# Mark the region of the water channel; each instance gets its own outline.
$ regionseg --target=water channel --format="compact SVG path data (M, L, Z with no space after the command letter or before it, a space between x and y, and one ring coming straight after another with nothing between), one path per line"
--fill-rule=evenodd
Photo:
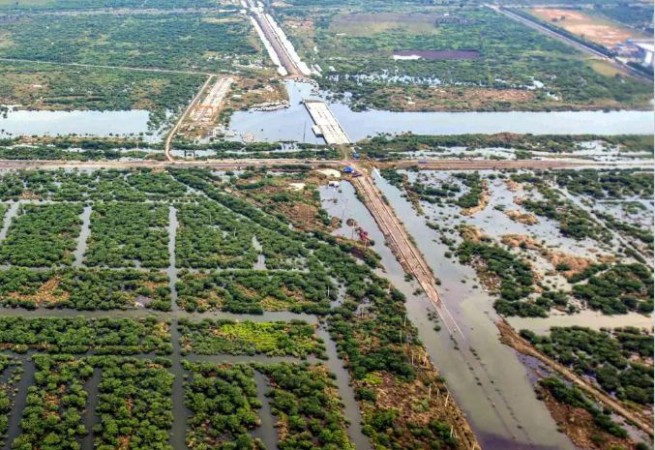
M18 135L59 136L72 135L101 137L118 136L141 136L148 141L157 141L161 137L156 133L148 134L148 124L150 113L144 110L112 111L86 111L82 110L68 111L42 111L14 110L10 109L6 118L0 116L0 138L4 138Z
M416 214L409 203L401 198L399 190L378 179L378 185L421 248L429 264L442 281L439 291L445 304L463 328L463 336L451 336L444 330L437 332L428 313L435 309L424 295L413 295L418 284L404 280L404 271L390 250L384 243L384 238L372 216L356 197L352 185L342 182L338 188L321 187L322 206L331 216L351 218L367 231L375 243L373 248L381 257L385 276L406 295L408 315L418 329L419 335L436 366L445 378L448 387L467 416L483 448L504 450L521 449L570 449L575 448L565 435L558 432L554 421L543 403L536 399L527 371L513 350L500 343L495 323L496 318L489 295L459 282L464 277L472 278L476 275L469 269L443 257L445 249L431 243L435 235ZM350 237L348 227L342 227L338 232Z
M417 134L450 135L472 133L490 134L504 132L542 134L591 134L606 135L629 134L653 134L655 127L654 122L655 116L652 111L611 111L527 112L516 111L508 112L394 112L374 110L353 112L347 104L332 102L330 108L353 142L382 133L396 134L410 132ZM317 139L311 130L313 123L301 101L305 98L325 98L325 93L317 92L311 84L293 81L286 81L291 105L287 108L274 111L237 111L231 118L230 127L237 135L237 139L247 135L257 141L268 141L289 140L311 143L322 143L322 139Z

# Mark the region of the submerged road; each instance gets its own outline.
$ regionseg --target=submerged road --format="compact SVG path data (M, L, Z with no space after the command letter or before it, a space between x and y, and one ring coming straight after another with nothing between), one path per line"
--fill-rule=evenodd
M362 197L364 203L377 223L386 240L388 245L404 269L413 275L427 296L436 308L444 325L452 336L458 334L463 335L462 331L454 318L443 302L441 302L436 286L436 280L430 268L390 206L386 202L370 176L358 168L363 175L352 180L353 186ZM461 419L456 421L456 435L465 448L473 450L481 448L470 426L458 406L456 408L453 401L449 413Z

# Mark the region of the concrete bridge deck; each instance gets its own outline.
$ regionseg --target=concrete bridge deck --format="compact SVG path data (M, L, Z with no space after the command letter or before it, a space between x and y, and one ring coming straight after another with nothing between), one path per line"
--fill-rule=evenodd
M305 99L303 102L311 117L315 124L314 130L315 134L323 137L328 145L345 145L352 144L344 130L325 102L321 100Z

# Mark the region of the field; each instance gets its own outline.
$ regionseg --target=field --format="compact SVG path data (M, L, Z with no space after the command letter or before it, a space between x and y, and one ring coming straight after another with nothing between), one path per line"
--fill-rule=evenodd
M323 75L317 82L337 97L346 92L352 93L351 107L415 111L438 110L538 110L615 108L622 104L641 108L650 97L650 89L629 79L619 79L596 72L582 54L486 8L423 8L419 11L411 7L395 8L393 12L372 6L343 13L327 6L312 9L312 17L304 10L297 8L279 9L284 13L283 24L305 59L322 67ZM447 59L416 57L421 55L448 55Z
M26 59L70 63L166 69L229 70L236 62L248 63L239 59L256 57L257 49L249 37L252 30L244 17L233 12L216 14L154 15L143 15L115 16L111 15L54 17L43 15L24 17L3 27L3 36L0 42L0 57Z
M618 398L619 403L647 423L651 417L653 378L652 346L653 274L649 261L653 258L653 190L652 171L631 170L487 171L402 171L383 169L380 174L390 183L382 192L389 198L395 198L398 189L424 226L419 238L428 245L423 251L440 259L440 273L450 274L439 281L445 302L483 300L482 309L492 302L497 314L504 319L499 328L511 325L521 330L521 336L571 375L567 377L551 367L527 368L536 378L534 387L560 427L577 445L608 449L614 446L631 446L633 427L616 422L599 406L598 395ZM594 394L570 384L572 375L584 379L601 394ZM532 354L511 340L506 341L522 353ZM475 315L463 307L461 314ZM474 271L476 277L470 278L468 267Z
M152 73L83 67L74 67L2 61L0 65L0 104L18 105L26 109L51 110L115 110L146 109L162 116L167 109L175 111L182 109L205 80L203 75Z
M412 356L423 351L410 321L396 322L405 315L403 296L372 272L378 262L361 244L321 233L336 225L318 209L317 174L298 173L272 177L264 171L229 174L196 169L178 169L167 171L129 170L7 172L0 180L0 197L4 202L6 236L0 243L7 265L0 274L0 369L3 373L0 398L6 398L6 444L18 447L45 441L56 448L75 448L77 442L99 447L144 442L153 448L172 449L186 442L189 448L231 448L233 441L248 448L319 448L352 449L364 439L379 443L437 442L448 448L458 449L472 437L454 404L444 405L445 386L430 363L413 364ZM386 399L412 392L422 397L430 390L429 422L423 425L404 419L416 404L406 399L390 410ZM308 205L302 219L316 234L289 228L285 210L297 221L286 200ZM361 413L366 433L347 422ZM308 181L306 195L292 189L293 182ZM386 425L396 414L400 418L392 435ZM367 316L354 316L358 305L366 304ZM53 234L65 238L45 246ZM408 337L401 343L396 339L398 329Z
M203 1L165 2L143 9L140 2L105 2L107 6L120 7L120 13L84 11L105 6L94 2L74 1L63 3L46 2L34 4L19 2L7 3L4 8L30 8L30 14L20 14L4 21L0 39L0 57L6 59L0 63L0 105L16 105L21 109L52 110L146 110L151 113L149 127L151 131L162 127L170 114L180 113L206 79L207 72L242 73L248 76L265 73L266 62L260 57L259 46L248 19L228 4L219 9L207 7L216 5Z
M616 23L613 23L595 15L588 14L582 11L565 9L549 8L535 8L531 10L534 15L542 20L558 25L570 32L583 38L610 48L629 39L643 38L646 36L629 28Z

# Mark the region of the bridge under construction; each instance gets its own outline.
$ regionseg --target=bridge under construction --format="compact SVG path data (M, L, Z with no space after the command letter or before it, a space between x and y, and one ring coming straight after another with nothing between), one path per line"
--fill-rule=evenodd
M328 145L345 145L352 144L343 128L325 102L321 100L309 99L305 99L303 102L312 119L315 124L313 128L314 134L323 138Z

